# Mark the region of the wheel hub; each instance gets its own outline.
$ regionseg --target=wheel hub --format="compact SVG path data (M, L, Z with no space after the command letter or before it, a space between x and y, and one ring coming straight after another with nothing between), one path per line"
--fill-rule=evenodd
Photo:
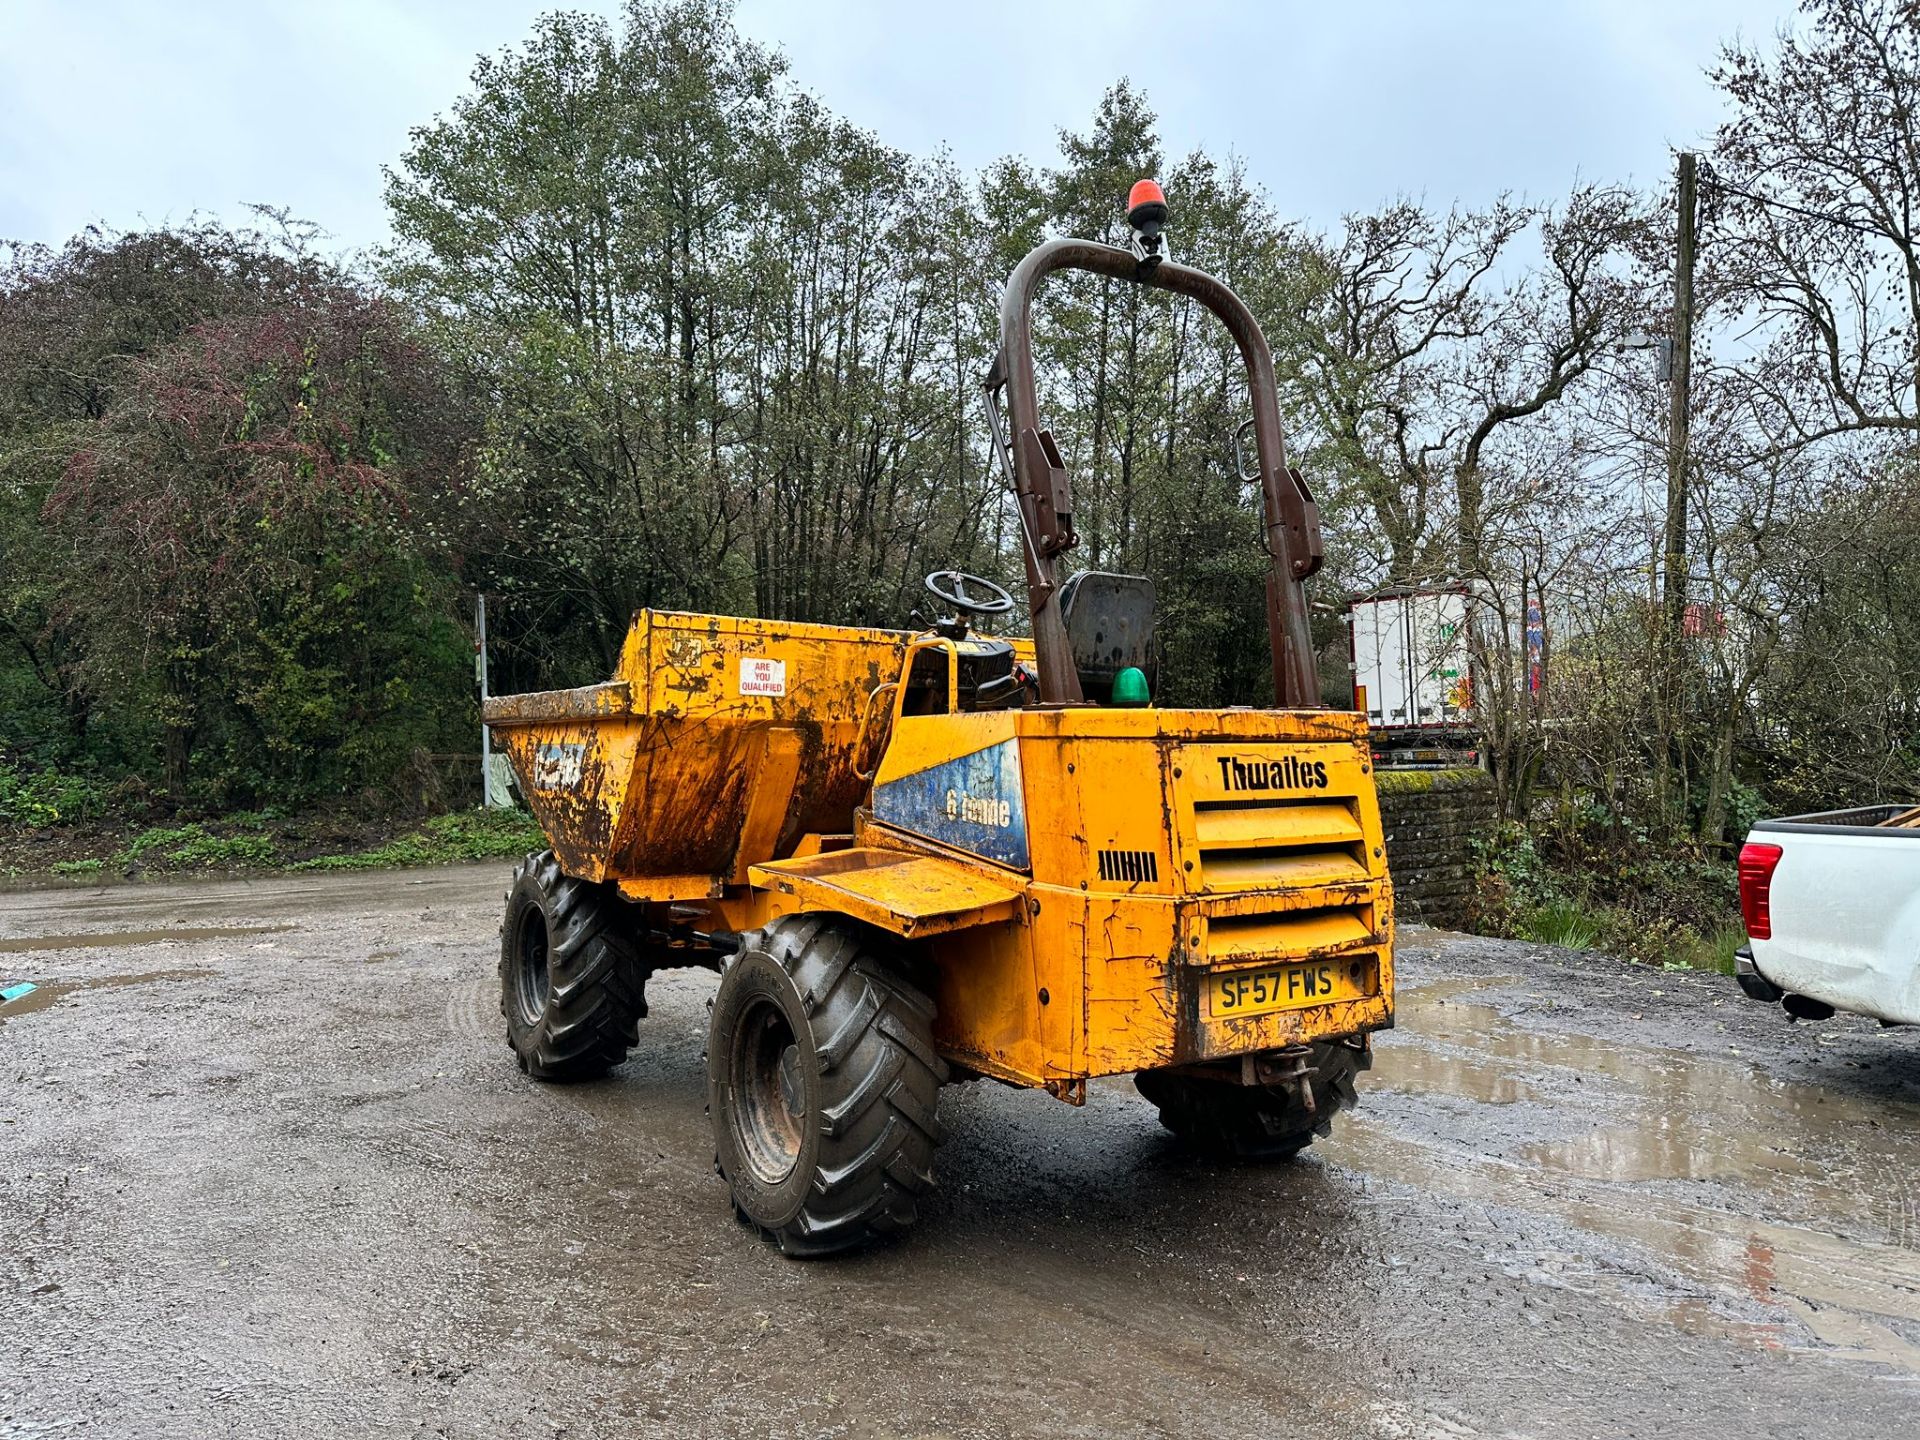
M802 1146L806 1087L800 1050L791 1027L778 1007L764 1000L743 1012L735 1032L732 1065L732 1124L741 1155L757 1181L774 1186L789 1176L798 1163Z
M535 908L522 919L518 941L519 958L516 992L523 1022L529 1026L538 1025L546 1007L549 988L549 943L545 917Z
M781 1054L778 1078L782 1102L789 1113L797 1120L804 1111L804 1092L799 1073L799 1053L797 1045L789 1044Z

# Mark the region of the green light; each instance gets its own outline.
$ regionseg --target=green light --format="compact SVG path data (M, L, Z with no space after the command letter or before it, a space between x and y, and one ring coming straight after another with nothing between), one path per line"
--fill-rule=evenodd
M1150 699L1147 681L1143 671L1136 667L1127 667L1117 674L1113 683L1111 701L1115 707L1139 707L1149 705Z

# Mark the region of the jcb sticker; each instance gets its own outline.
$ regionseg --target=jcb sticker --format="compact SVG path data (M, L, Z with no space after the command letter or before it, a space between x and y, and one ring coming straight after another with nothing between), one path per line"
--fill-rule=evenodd
M585 743L548 743L539 745L535 753L532 777L533 787L538 790L570 789L578 785L582 774Z
M738 678L738 694L743 695L784 696L787 692L786 665L784 661L750 657L741 657Z

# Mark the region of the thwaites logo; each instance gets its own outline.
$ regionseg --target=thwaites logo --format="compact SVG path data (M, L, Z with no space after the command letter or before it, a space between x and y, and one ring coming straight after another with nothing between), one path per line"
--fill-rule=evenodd
M1228 756L1218 757L1223 786L1227 791L1262 791L1324 789L1329 785L1325 761L1308 761L1289 755L1276 760L1262 759L1243 760Z
M948 789L943 800L946 819L1007 829L1012 825L1012 806L1008 800L991 797L977 797L960 790Z

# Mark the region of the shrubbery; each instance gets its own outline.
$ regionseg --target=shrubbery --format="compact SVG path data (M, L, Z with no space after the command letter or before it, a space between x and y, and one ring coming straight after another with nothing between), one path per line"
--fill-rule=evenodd
M1476 846L1480 880L1471 923L1476 930L1578 949L1598 949L1651 963L1680 964L1731 971L1733 950L1743 939L1737 916L1737 883L1732 864L1690 849L1659 846L1642 830L1601 808L1588 806L1536 835L1517 825L1505 826L1492 841Z
M323 856L289 866L294 870L332 871L386 868L517 857L546 846L545 838L532 817L519 810L462 811L429 819L416 830L370 850L349 854Z
M108 812L112 803L112 788L93 777L48 769L35 771L0 762L0 824L32 829L97 818Z

